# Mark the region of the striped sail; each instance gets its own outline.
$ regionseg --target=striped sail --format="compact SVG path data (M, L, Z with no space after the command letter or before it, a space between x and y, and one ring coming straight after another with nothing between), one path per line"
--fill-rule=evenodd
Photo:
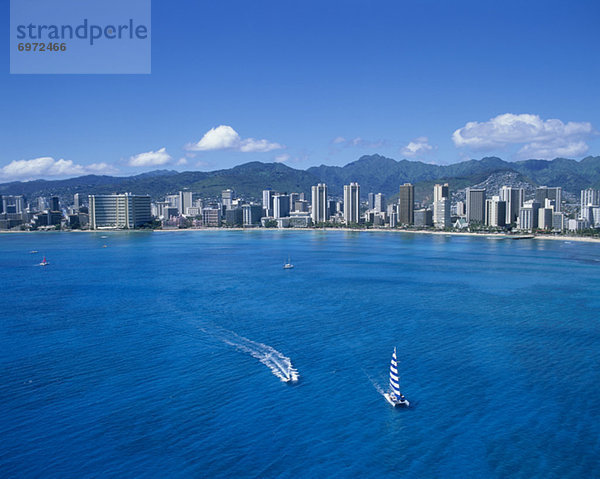
M394 399L400 398L401 395L399 387L399 381L397 365L396 348L394 350L391 361L390 368L390 382L389 380L390 388L390 394Z

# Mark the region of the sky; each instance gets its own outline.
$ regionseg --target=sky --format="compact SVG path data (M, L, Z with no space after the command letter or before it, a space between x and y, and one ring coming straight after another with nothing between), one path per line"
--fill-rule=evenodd
M152 72L148 75L18 75L9 73L9 48L0 48L0 141L0 181L52 179L92 174L130 175L158 169L210 171L253 161L280 162L298 170L323 164L342 166L370 153L443 165L495 155L509 161L563 157L578 159L600 155L600 62L598 58L600 2L594 1L402 1L244 1L152 0ZM9 39L9 4L2 1L0 38Z

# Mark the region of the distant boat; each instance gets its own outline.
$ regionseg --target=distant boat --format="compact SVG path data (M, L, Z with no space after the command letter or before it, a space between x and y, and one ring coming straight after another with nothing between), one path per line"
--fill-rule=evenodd
M105 244L101 247L106 248L107 248L107 245Z
M287 263L284 264L283 269L290 269L294 268L294 266L291 262L289 256L288 259Z
M42 262L39 263L40 266L45 266L49 264L49 263L46 259L44 255Z
M30 254L35 254L39 252L36 250L32 250L31 249Z
M396 347L394 349L390 365L390 375L389 384L390 388L389 392L384 394L385 399L394 407L403 406L409 407L410 402L401 394L399 387L399 378L398 374L396 352Z
M100 238L104 238L102 239L107 238L109 237L105 235L104 235L100 236Z

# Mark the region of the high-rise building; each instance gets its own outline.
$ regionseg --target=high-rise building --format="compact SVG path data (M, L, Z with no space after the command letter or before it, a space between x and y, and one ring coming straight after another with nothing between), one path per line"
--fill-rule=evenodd
M151 221L151 200L149 195L133 195L129 193L123 194L101 195L89 195L89 201L90 229L107 228L118 228L133 229Z
M178 193L173 195L166 195L165 198L165 202L167 202L169 207L176 208L178 211L178 213L182 213L179 203L179 197Z
M553 228L553 215L554 211L552 208L548 208L540 207L538 210L538 228L541 229L549 230Z
M506 224L509 225L516 222L516 221L519 216L520 209L524 201L524 188L516 188L508 186L502 186L499 193L500 200L506 202Z
M289 217L290 211L290 196L282 194L278 194L274 196L273 207L273 217L276 219L285 217Z
M371 210L375 209L375 194L371 192L369 193L368 194L368 209Z
M562 191L562 187L553 187L541 186L536 188L535 197L535 201L541 205L544 205L546 199L554 200L555 207L555 211L561 211Z
M217 227L221 225L221 208L214 206L210 206L202 209L202 214L203 226L213 227Z
M389 217L389 224L391 228L395 228L397 225L397 212L394 211L388 215Z
M83 204L82 200L84 199L80 193L76 193L73 198L74 200L74 205L73 207L76 212L79 211L79 208L84 205Z
M438 228L445 228L451 226L451 218L449 190L448 184L447 183L443 185L438 184L434 185L433 217L433 224Z
M406 183L400 186L399 190L398 207L398 223L402 225L412 225L414 222L414 187L411 183Z
M325 183L319 183L318 185L312 186L311 190L312 196L312 211L311 215L313 223L315 224L328 221L329 217L329 211L327 201L327 187Z
M423 208L414 211L414 226L426 227L433 226L433 211L427 208Z
M193 207L192 196L192 192L186 191L179 191L178 196L179 196L178 201L178 205L179 213L183 215L188 215L188 208Z
M59 201L59 197L55 196L52 196L50 199L50 211L60 211Z
M2 197L3 208L3 213L12 214L22 214L25 210L25 201L23 196L6 195Z
M374 206L374 210L381 213L386 211L387 205L385 196L383 193L379 193L375 195Z
M232 209L233 202L235 195L235 191L231 189L227 189L222 191L222 203L224 208L227 209Z
M456 206L456 215L460 217L465 217L466 215L466 206L464 202L462 201L457 201Z
M477 188L466 188L466 216L467 222L484 224L485 220L485 208L486 190Z
M260 224L260 221L263 215L263 210L262 206L258 205L253 205L247 204L242 206L243 218L243 225L246 227L254 226Z
M519 215L519 228L523 230L531 230L538 227L539 210L540 204L532 200L524 203L520 210Z
M360 188L359 183L353 182L348 185L344 185L344 219L347 224L355 223L359 223L360 205Z
M591 188L587 188L589 189L581 190L581 200L580 205L582 210L587 206L596 206L600 205L600 190L595 190Z
M273 199L276 193L273 190L269 189L265 189L267 190L263 190L263 201L262 201L265 216L272 217L273 215Z
M498 227L502 227L506 225L506 202L501 200L499 196L494 196L491 198L486 200L486 219L485 224L489 226Z

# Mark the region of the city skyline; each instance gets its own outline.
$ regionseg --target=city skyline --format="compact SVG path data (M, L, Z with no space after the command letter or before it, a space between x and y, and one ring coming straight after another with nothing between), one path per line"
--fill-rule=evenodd
M509 160L564 157L578 159L600 152L600 114L593 104L598 95L599 63L590 61L586 46L598 43L599 35L593 22L600 10L596 2L583 2L573 5L507 2L492 6L473 1L412 4L383 1L377 9L359 3L287 5L267 1L259 6L232 1L226 5L197 5L187 1L179 10L156 0L153 6L153 60L152 75L1 75L0 86L5 93L5 105L0 120L4 149L0 159L0 182L34 178L57 178L89 173L130 175L158 168L204 171L225 168L250 161L282 162L298 169L320 164L343 165L363 154L378 153L398 159L416 159L435 164L452 164L467 158L499 156ZM0 53L8 63L8 51Z

